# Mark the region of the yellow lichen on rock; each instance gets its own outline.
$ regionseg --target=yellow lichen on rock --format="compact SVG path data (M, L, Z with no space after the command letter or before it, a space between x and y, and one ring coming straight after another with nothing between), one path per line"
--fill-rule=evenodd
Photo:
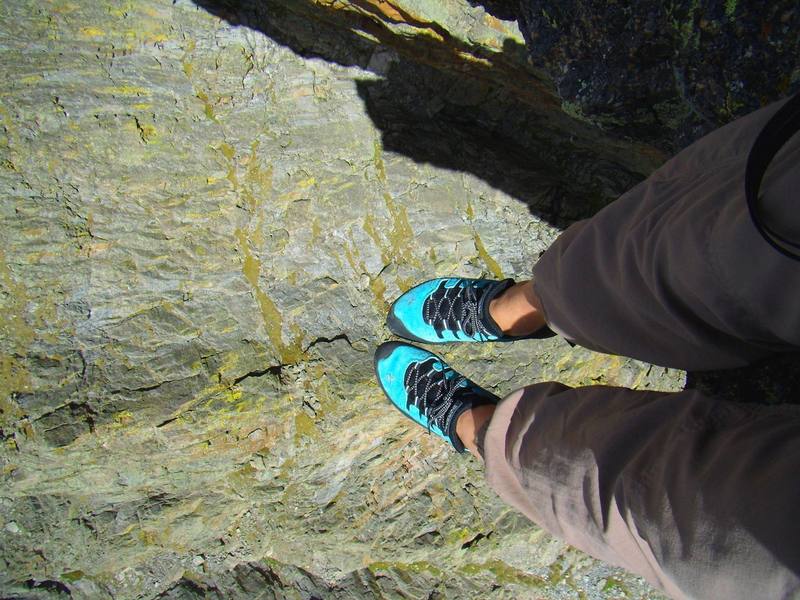
M25 314L28 306L27 292L24 286L16 281L7 264L4 252L0 248L0 287L2 303L0 313L0 336L5 350L13 348L13 352L3 353L0 357L0 424L11 423L22 414L12 395L28 391L30 386L30 375L27 368L19 358L27 355L29 346L36 337L34 329L27 323Z
M476 231L473 237L476 251L490 273L497 279L505 279L501 266L491 256L486 249L478 233Z

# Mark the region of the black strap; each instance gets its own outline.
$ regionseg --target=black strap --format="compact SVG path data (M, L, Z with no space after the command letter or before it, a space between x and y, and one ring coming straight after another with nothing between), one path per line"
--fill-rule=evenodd
M759 201L758 194L762 180L769 164L780 149L800 128L800 93L797 93L774 114L755 140L748 157L745 175L745 192L750 216L756 228L766 241L777 250L789 258L800 260L800 242L790 240L776 232L767 225L759 213Z

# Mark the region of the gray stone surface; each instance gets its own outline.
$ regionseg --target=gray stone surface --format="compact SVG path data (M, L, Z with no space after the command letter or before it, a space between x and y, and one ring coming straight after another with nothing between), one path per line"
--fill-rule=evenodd
M372 349L389 334L382 325L388 302L419 279L452 274L523 277L564 225L595 210L652 168L659 154L607 136L564 114L553 100L525 103L496 82L490 66L482 76L453 64L414 62L411 46L379 44L286 11L267 14L242 9L250 24L183 0L7 2L0 5L0 64L6 85L0 92L0 425L2 432L0 506L0 592L10 598L369 598L373 597L580 598L656 597L643 581L590 559L540 531L501 503L484 484L481 467L410 425L387 405L372 377ZM555 379L574 385L599 382L653 389L680 388L684 374L574 348L556 340L441 349L455 366L501 395L532 381ZM486 15L482 8L448 1L462 23Z

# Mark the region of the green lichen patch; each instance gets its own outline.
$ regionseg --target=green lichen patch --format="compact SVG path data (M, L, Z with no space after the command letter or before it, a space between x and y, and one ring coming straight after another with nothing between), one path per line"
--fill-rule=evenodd
M374 574L379 574L386 571L392 570L402 572L407 572L417 574L426 573L438 578L444 577L444 572L439 568L427 561L418 561L410 563L398 562L375 561L368 564L367 567L370 572Z
M467 574L474 575L485 573L491 574L499 584L514 584L532 588L546 588L548 583L545 579L531 574L525 573L499 560L489 560L483 563L470 563L460 567L459 571Z

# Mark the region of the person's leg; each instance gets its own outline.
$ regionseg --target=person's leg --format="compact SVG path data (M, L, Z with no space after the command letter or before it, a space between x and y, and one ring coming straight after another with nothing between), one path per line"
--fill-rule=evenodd
M465 433L477 431L473 449L483 447L487 480L500 497L554 535L604 561L627 568L676 597L727 598L790 598L800 591L800 519L795 518L800 494L800 407L725 403L693 391L668 394L598 386L574 389L555 383L543 383L522 389L502 401L493 412L483 441L480 434L481 415L463 415Z
M495 405L483 405L463 412L459 417L456 423L456 433L466 449L474 456L483 461L483 442L487 429L495 410Z
M747 160L755 138L784 104L778 102L718 130L696 142L667 163L647 179L589 219L574 224L553 243L533 267L533 282L549 327L574 342L590 349L629 357L664 366L694 371L745 366L776 352L796 351L800 346L800 306L791 290L800 289L800 263L778 252L764 240L750 218L744 183ZM764 178L758 198L767 210L770 225L796 240L800 232L800 212L796 208L796 191L800 185L800 134L795 134L775 156Z
M692 391L668 394L599 386L573 389L557 383L543 383L524 388L495 405L497 398L453 370L438 356L405 343L387 342L376 351L376 375L392 404L416 423L451 443L459 451L466 449L485 461L487 481L500 497L548 531L601 560L627 568L676 597L691 596L717 598L789 597L800 590L800 520L794 517L800 497L800 405L764 406L723 402Z
M530 335L546 325L542 305L534 289L533 281L522 281L515 284L491 300L489 304L489 313L499 328L506 334L516 336Z
M515 283L512 279L497 280L454 277L428 279L406 291L391 304L387 317L387 326L396 335L414 341L429 343L515 341L522 339L551 337L556 334L545 326L545 320L530 282ZM500 317L502 326L496 322L494 316Z
M469 426L480 426L487 422L498 400L497 396L482 388L451 368L442 358L424 349L401 342L384 342L376 351L374 361L375 372L379 384L389 400L399 411L425 429L449 442L459 453L469 449L474 455L477 451L474 432L469 431Z
M392 332L407 339L428 343L507 341L560 334L573 342L594 350L635 358L659 365L690 370L730 368L748 365L775 352L796 351L800 346L800 305L787 290L800 289L800 263L778 252L763 239L751 221L744 190L745 166L755 137L783 105L778 102L710 134L680 153L639 185L589 219L574 224L557 239L534 266L532 283L451 277L428 280L403 293L390 307L387 324ZM795 210L794 192L800 185L800 134L794 135L773 159L759 191L771 226L781 232L800 235L800 213Z
M800 589L800 520L794 517L800 498L800 405L766 406L722 402L692 390L671 394L597 386L575 389L553 382L526 387L497 404L498 398L449 367L441 358L423 349L400 342L386 342L376 350L375 367L379 383L392 403L407 417L452 444L459 453L466 449L485 460L487 481L504 500L556 536L598 558L636 572L674 596L721 597L727 598L788 597Z

